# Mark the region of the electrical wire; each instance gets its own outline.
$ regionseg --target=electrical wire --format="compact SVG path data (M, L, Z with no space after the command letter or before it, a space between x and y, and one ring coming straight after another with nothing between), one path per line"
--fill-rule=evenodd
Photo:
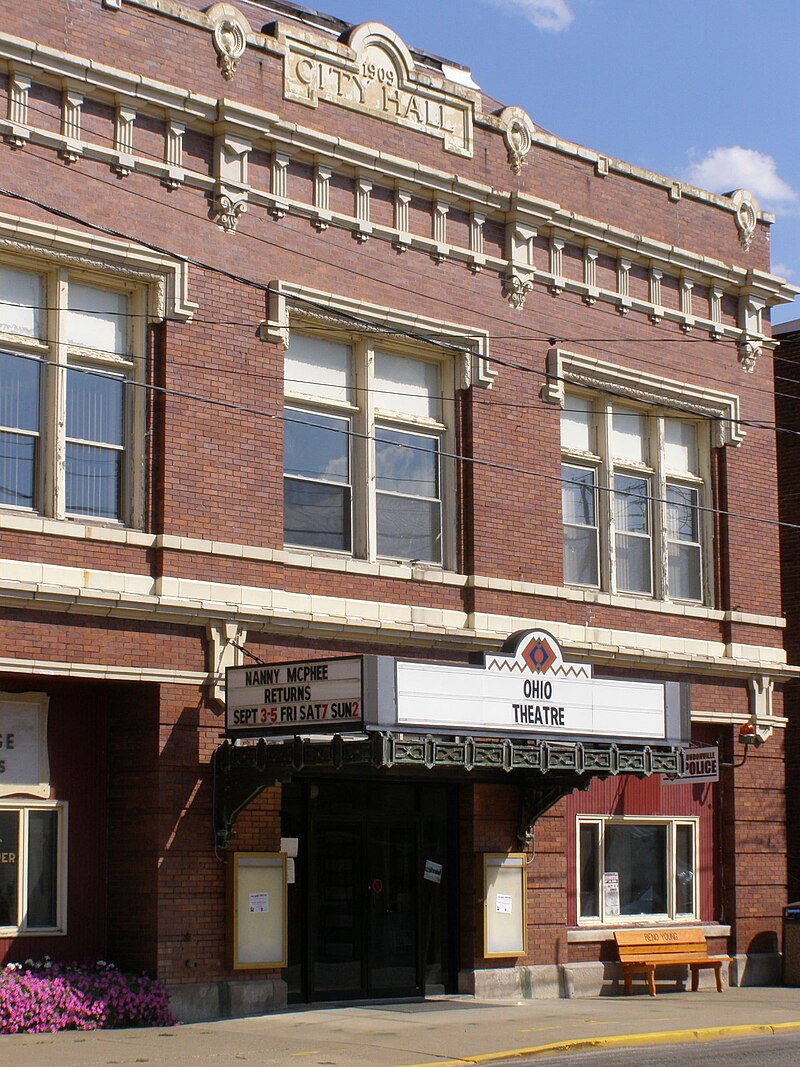
M668 337L652 337L653 328L663 330L666 326L658 327L647 327L649 337L616 337L561 338L566 341L589 346L595 344L634 343L688 345L709 343L709 338ZM131 188L83 171L75 173L116 191L123 189L127 194L140 198L161 208L176 211L199 222L207 223L207 217L152 197ZM144 241L137 241L144 246L196 266L268 292L269 286L224 269ZM128 235L75 216L11 190L0 189L0 194L23 200L75 222L127 241L134 240ZM391 284L393 291L400 290L418 298L418 291L395 283L382 283L371 273L360 272L340 263L338 269L374 284ZM286 251L285 243L273 241L240 228L236 233L241 237L265 245L276 250ZM28 153L45 163L63 170L64 165L57 160L28 148ZM472 310L452 301L448 301L440 295L438 301L461 313ZM537 335L541 339L547 339L552 333L539 332L530 327L523 326L527 333ZM507 319L485 312L482 318L506 324ZM292 254L317 262L317 257L293 248ZM712 343L727 345L735 344L734 339L721 339ZM356 250L368 263L372 258L363 250ZM523 336L509 335L506 339L525 341ZM405 268L403 274L415 273L422 278L420 273ZM650 363L661 370L661 363Z
M128 379L128 385L154 395L163 395L205 404L281 423L287 422L312 427L317 426L314 422L204 395ZM574 483L569 479L539 471L441 449L437 452L440 457L463 465L525 476L563 485ZM712 515L794 530L800 530L800 524L718 508L708 505L693 505L697 511ZM599 484L593 485L594 492L612 494L616 496L628 497L635 501L646 501L662 504L675 504L667 498L648 493L626 492ZM374 434L358 431L349 426L341 430L327 427L325 432L344 434L350 440L384 443L382 439ZM120 375L110 372L74 366L67 368L74 373L96 375L118 379ZM398 448L430 454L430 448L408 444L395 444ZM53 361L38 357L31 357L46 365L60 366Z

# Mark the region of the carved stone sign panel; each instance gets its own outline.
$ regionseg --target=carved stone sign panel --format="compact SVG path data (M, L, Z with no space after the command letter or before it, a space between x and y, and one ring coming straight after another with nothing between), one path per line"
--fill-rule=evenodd
M375 23L367 23L352 30L346 46L298 32L285 31L284 96L314 108L322 100L369 114L439 139L446 151L465 156L472 156L472 134L473 92L459 87L445 88L429 74L416 71L413 58L399 37L386 27Z

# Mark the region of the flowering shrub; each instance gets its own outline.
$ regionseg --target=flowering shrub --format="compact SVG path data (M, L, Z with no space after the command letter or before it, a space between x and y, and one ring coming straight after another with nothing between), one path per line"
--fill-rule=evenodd
M175 1025L175 1020L169 1008L166 991L160 983L144 974L129 974L104 961L86 965L53 962L47 956L42 962L9 963L0 972L0 1033L35 1033L70 1029L85 1030L102 1028Z

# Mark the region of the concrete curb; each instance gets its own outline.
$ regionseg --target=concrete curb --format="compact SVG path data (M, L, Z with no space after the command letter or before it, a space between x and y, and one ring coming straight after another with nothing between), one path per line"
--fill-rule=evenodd
M633 1047L650 1045L704 1041L790 1032L800 1032L800 1021L773 1024L752 1024L618 1035L576 1039L471 1056L448 1060L437 1060L414 1064L406 1064L401 1067L463 1067L470 1064L491 1064L522 1057L564 1052L590 1050L618 1047Z

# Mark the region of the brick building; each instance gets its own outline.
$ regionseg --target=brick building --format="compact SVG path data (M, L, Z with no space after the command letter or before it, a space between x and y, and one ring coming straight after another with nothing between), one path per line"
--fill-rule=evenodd
M800 521L797 475L800 470L800 456L797 445L800 422L798 415L798 398L800 394L800 321L795 319L775 327L775 337L779 342L774 358L774 380L776 403L778 483L779 487L779 516L783 524L781 528L781 558L783 603L786 620L786 647L788 656L793 662L797 661L800 638L800 582L798 572L798 528ZM785 688L784 696L787 725L785 731L785 754L787 774L786 811L787 824L788 900L793 901L800 897L800 792L792 786L800 761L797 711L800 698L800 683L791 680Z
M771 981L778 973L781 908L786 898L782 685L795 675L784 654L776 525L775 415L768 308L795 293L769 271L769 218L743 189L723 198L634 167L540 130L521 108L497 106L457 63L416 51L381 24L353 25L284 2L204 5L200 0L35 0L37 41L30 40L30 9L0 1L0 376L0 946L2 958L99 956L161 976L183 1018L266 1010L286 1003L450 991L543 996L598 991L614 979L613 930L622 925L701 924L715 949L732 955L731 982ZM686 780L688 745L718 748L719 781ZM245 695L224 717L225 669Z

